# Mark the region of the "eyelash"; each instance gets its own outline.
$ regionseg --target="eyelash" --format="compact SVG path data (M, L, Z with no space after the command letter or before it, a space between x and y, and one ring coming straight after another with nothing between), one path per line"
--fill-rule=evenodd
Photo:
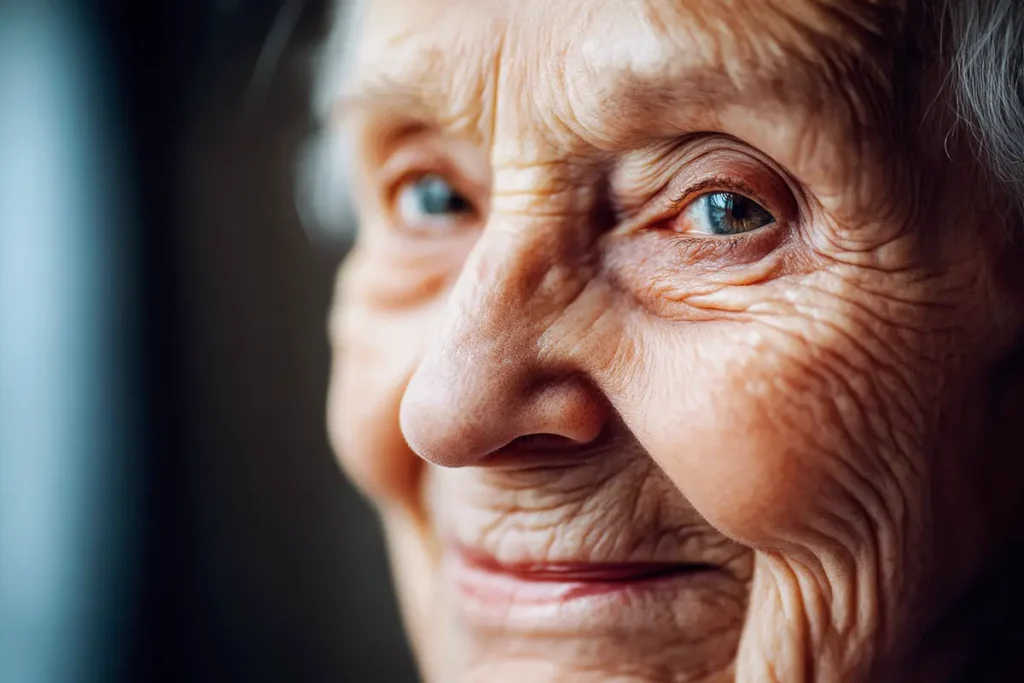
M685 187L669 195L664 202L667 210L683 210L692 202L704 195L716 192L721 192L738 194L758 203L779 220L778 211L774 209L771 202L762 199L758 193L745 183L735 178L712 177Z
M766 200L748 184L734 177L715 176L672 191L662 202L663 210L641 224L640 231L666 233L664 237L679 259L686 262L750 261L757 260L777 245L784 233L776 227L791 223L793 219L789 211L779 209L776 202ZM775 218L775 223L763 229L731 235L700 235L677 232L666 225L680 217L692 203L702 196L714 192L728 192L742 195L761 205Z

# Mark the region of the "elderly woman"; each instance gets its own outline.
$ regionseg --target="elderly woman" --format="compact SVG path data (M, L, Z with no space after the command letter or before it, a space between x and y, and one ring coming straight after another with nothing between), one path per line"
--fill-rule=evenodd
M336 352L329 409L332 438L344 469L381 511L406 624L426 680L434 682L1023 681L1019 548L1024 507L1024 5L1020 0L564 0L374 0L350 25L351 68L331 106L332 122L348 131L361 232L342 273L331 329Z

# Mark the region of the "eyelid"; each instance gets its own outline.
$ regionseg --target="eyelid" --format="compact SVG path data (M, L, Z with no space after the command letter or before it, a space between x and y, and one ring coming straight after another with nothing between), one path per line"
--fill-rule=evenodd
M732 138L715 135L694 142L688 149L680 149L663 173L667 177L650 197L642 198L642 186L627 190L633 197L619 204L639 207L629 213L618 215L618 226L613 233L623 235L662 224L676 216L698 197L713 192L730 192L739 194L759 204L780 223L789 223L798 219L800 212L800 202L797 198L798 189L781 168L763 154ZM622 184L629 188L629 181L625 179Z
M470 158L476 150L467 144L444 139L428 132L406 140L383 161L373 174L376 186L381 189L380 196L385 203L390 204L394 200L396 192L404 183L435 173L450 182L453 188L468 199L481 213L486 209L488 194L489 176L483 177L486 164L482 167Z
M683 187L670 187L651 203L651 207L626 221L614 232L623 234L650 227L660 227L665 223L682 215L699 198L717 192L738 194L755 202L763 208L774 218L775 222L791 221L795 212L777 208L778 200L764 199L761 193L755 191L744 182L733 178L711 177Z
M372 195L378 203L380 213L385 220L380 224L388 228L387 232L400 238L403 243L437 242L438 240L461 239L460 235L475 234L475 230L485 218L489 201L487 189L467 173L466 168L473 165L466 158L473 148L453 142L428 132L413 139L408 139L375 169L371 175ZM425 218L421 221L410 222L403 219L398 202L400 193L411 184L429 175L441 176L470 206L470 210L457 216Z
M665 200L666 208L675 211L680 211L686 208L693 202L703 196L714 193L729 193L741 195L757 203L774 216L776 215L767 202L760 199L757 193L744 182L733 179L724 180L719 178L709 178L691 186L682 188L675 194L669 195Z
M402 148L389 156L380 166L375 175L378 186L384 189L383 195L390 200L398 188L415 179L431 174L436 174L447 179L453 175L450 161L444 155L428 147L417 145Z

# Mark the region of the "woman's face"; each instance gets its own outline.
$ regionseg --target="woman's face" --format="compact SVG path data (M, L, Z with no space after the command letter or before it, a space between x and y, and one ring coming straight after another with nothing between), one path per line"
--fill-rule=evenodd
M356 139L361 233L343 272L332 329L337 352L330 404L331 433L345 469L381 509L405 616L426 676L435 682L871 680L928 651L919 636L961 592L997 542L1017 485L1004 460L1015 435L1006 419L1005 370L1022 311L1005 236L1011 220L949 128L936 74L919 69L901 27L915 16L900 3L857 1L772 3L669 0L377 0L365 18L351 95L339 108Z

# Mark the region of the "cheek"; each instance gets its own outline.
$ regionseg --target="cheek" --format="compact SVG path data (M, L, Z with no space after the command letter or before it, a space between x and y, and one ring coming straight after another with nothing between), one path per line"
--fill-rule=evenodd
M376 502L405 504L413 502L417 494L422 462L408 447L400 431L398 415L401 398L421 350L417 341L423 339L424 314L379 312L353 301L343 301L334 334L335 339L328 402L328 424L331 442L345 472L364 493Z
M812 533L834 537L848 533L852 524L861 529L867 515L876 515L893 497L891 467L881 459L891 457L892 445L864 417L864 396L844 369L828 364L830 339L818 339L816 352L809 351L809 340L795 338L766 325L721 323L714 326L695 326L688 332L664 330L640 346L646 362L633 364L644 376L633 379L633 385L646 387L619 408L649 452L704 517L726 535L751 546L769 548ZM885 414L887 407L875 405L871 410Z

